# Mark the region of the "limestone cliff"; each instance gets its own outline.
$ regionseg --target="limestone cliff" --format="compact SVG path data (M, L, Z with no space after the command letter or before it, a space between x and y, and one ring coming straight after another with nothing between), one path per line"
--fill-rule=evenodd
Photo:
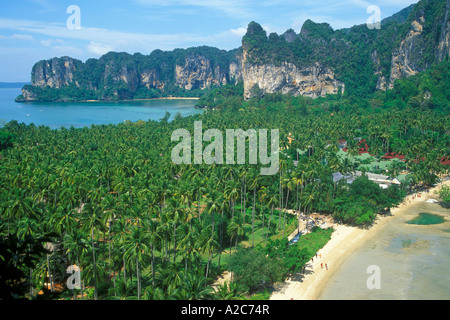
M299 36L291 29L286 32L280 37L272 33L267 37L266 31L258 24L254 22L250 23L246 34L243 39L243 47L241 72L244 85L244 98L249 99L255 96L271 93L277 93L307 96L312 98L323 97L329 94L337 94L339 90L344 91L344 84L336 79L332 68L319 62L312 57L296 64L290 61L289 55L285 55L279 50L275 50L279 44L284 44L284 46L294 48L302 43L297 41L313 41L317 39L309 39L314 30L310 34L307 29L313 29L317 27L322 31L328 32L328 25L318 25L309 21L304 26Z
M255 96L255 86L261 90L263 94L274 93L291 94L295 96L301 95L313 98L323 97L327 94L337 94L340 88L344 91L344 84L335 79L333 71L329 68L316 63L310 67L299 68L291 63L283 62L279 67L273 64L255 65L248 63L244 63L243 71L244 93L244 98L249 99Z
M406 78L428 69L432 64L441 62L450 55L450 0L440 1L424 0L417 5L410 18L410 28L408 32L397 48L393 50L392 54L391 69L388 88L393 88L394 82L398 79Z
M136 68L127 64L119 64L115 61L111 61L106 64L103 74L103 89L115 88L114 93L112 93L120 99L126 99L131 98L136 91L139 85L140 76L137 71Z
M418 41L421 37L423 30L423 24L425 21L424 17L420 17L420 19L412 22L410 31L406 37L401 43L399 47L395 49L392 55L391 70L389 86L389 89L393 88L395 80L404 78L415 75L418 72L422 71L417 63L416 58L420 53L421 48L418 47Z
M239 81L243 81L243 58L242 54L237 54L234 60L230 63L229 68L229 74L230 80L229 82L233 84L237 84Z
M436 57L438 61L443 61L446 57L450 55L450 19L449 21L450 15L450 0L447 0L445 8L445 11L441 25L439 41L436 52Z
M373 50L371 57L372 62L375 67L375 74L377 77L377 82L376 89L379 90L386 90L386 78L383 74L382 70L381 69L381 65L377 50Z
M228 75L226 71L217 66L213 69L209 60L203 56L194 56L186 58L184 65L176 65L175 72L175 84L180 87L186 90L200 89L204 90L213 86L218 86L225 85L229 82L227 81Z
M59 58L55 58L45 61L41 61L34 65L32 72L32 77L31 81L33 86L43 87L47 86L53 88L59 89L70 84L73 80L73 75L74 73L80 65L81 61L67 57L63 57Z
M161 81L159 73L157 69L146 69L141 72L139 76L140 77L139 81L142 86L148 88L146 89L156 88L162 90L164 90L164 83L165 82Z
M16 101L21 102L34 102L39 101L39 96L34 92L29 89L30 88L24 87L22 90L22 97L18 97L16 100Z
M148 94L155 94L155 89L162 95L170 95L174 92L179 92L177 88L187 91L198 89L202 90L237 82L242 80L241 66L233 51L224 52L214 48L208 51L200 48L192 48L192 50L180 50L151 56L133 55L111 52L98 59L90 59L84 63L78 60L67 57L49 59L36 63L32 72L32 86L25 86L22 91L21 101L36 101L46 99L48 95L42 96L42 90L54 89L60 92L70 87L72 91L68 93L79 92L81 97L87 91L93 93L97 99L103 100L132 99L137 93L146 98ZM190 52L203 50L214 55L210 56ZM63 99L58 96L58 101Z
M422 0L391 17L384 19L380 30L370 30L364 25L335 31L328 23L316 23L307 19L298 35L292 28L279 36L275 33L268 34L257 22L250 22L240 48L228 51L207 46L169 51L154 50L150 55L111 52L98 59L90 59L84 62L67 57L49 59L36 63L32 71L32 86L24 86L21 99L25 101L39 101L50 99L67 101L87 99L122 99L145 98L175 95L197 95L199 91L243 81L245 99L272 93L299 95L315 98L342 92L359 95L371 94L376 90L392 89L396 80L405 78L426 70L434 63L443 61L450 55L450 0Z

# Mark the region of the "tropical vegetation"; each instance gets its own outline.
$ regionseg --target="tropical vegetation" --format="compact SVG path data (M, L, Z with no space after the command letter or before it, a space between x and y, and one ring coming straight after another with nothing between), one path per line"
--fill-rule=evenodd
M447 58L437 65L431 61L428 42L436 43L433 37L425 37L423 63L427 70L409 78L396 81L392 90L376 91L376 76L369 58L372 46L379 46L381 70L386 73L392 49L409 29L412 16L404 14L383 22L392 26L379 33L356 26L348 30L333 31L328 25L306 22L301 35L268 35L257 23L251 23L243 44L254 64L290 60L301 67L313 57L335 68L337 77L346 83L346 92L315 99L278 94L257 95L254 99L244 100L242 82L202 91L187 91L169 82L165 94L200 96L197 106L205 109L203 113L184 118L179 114L170 122L170 113L158 121L143 121L52 130L48 127L11 121L0 128L0 299L147 299L156 300L245 299L255 295L266 298L273 284L303 270L305 264L331 237L332 229L311 228L294 243L288 242L289 236L301 230L295 210L309 219L314 212L329 216L340 222L357 226L370 226L377 218L402 202L406 194L418 188L432 186L449 173L450 137L450 62ZM145 98L162 96L157 89L137 88L133 91L102 73L106 65L117 72L124 64L127 71L157 69L162 80L172 77L176 63L181 64L190 56L208 54L213 68L228 66L237 53L202 47L170 52L156 51L149 56L109 53L101 58L76 63L78 72L75 76L81 87L70 85L60 89L28 87L44 100L75 100L105 98ZM170 153L177 143L171 140L172 133L181 127L194 135L194 121L202 121L203 132L213 128L225 133L227 129L278 129L280 134L279 171L274 175L260 175L262 165L174 164ZM422 1L413 11L425 10L433 16L442 16L442 1ZM368 172L386 175L401 182L384 189L364 175ZM75 264L81 271L79 286L69 288L67 269ZM224 271L233 271L233 282L217 285L215 281ZM352 183L333 179L335 173L352 176ZM439 195L448 203L448 188ZM427 20L423 28L434 29L434 25Z
M245 101L226 87L214 92L217 97L213 110L207 109L203 114L169 121L169 115L158 121L153 121L52 130L48 127L22 124L12 121L2 127L3 146L0 173L0 229L2 241L21 244L4 249L10 254L14 252L23 259L35 249L40 253L23 263L17 261L14 267L21 271L18 281L27 289L19 296L29 298L58 296L68 299L214 299L237 297L261 291L290 274L301 271L306 261L325 243L332 230L319 240L310 241L303 235L295 245L289 245L286 238L298 228L296 217L288 213L288 209L298 210L307 215L316 212L329 215L342 222L357 225L369 225L378 215L399 204L412 187L435 184L440 174L448 174L448 167L440 162L449 155L448 110L440 105L410 103L424 87L409 92L395 89L376 96L383 103L374 105L371 99L332 96L315 100L276 94ZM272 176L260 176L260 165L175 165L171 160L172 132L180 127L192 131L195 120L201 120L205 129L263 128L280 130L280 155L279 172ZM409 173L401 186L382 189L363 175L349 186L345 181L333 182L333 172L350 173L373 161L386 162L390 177L400 177L403 171ZM426 75L398 82L398 86L443 76L446 81L427 81L427 85L448 86L448 61ZM69 265L81 267L81 289L68 290L65 285ZM234 270L235 282L217 291L211 288L217 275L227 270ZM365 139L369 146L368 162L358 159L359 139ZM381 156L389 152L396 152L406 156L404 161L381 160ZM346 152L338 146L343 139L347 141ZM344 152L349 156L342 158L337 155ZM320 235L320 229L309 236Z

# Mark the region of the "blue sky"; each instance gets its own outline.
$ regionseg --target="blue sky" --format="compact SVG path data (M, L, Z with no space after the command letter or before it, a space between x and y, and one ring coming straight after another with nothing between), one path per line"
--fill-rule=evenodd
M381 11L381 20L418 1L413 0L282 0L81 0L3 0L0 3L0 82L30 81L30 75L33 64L40 60L67 55L84 61L89 58L97 58L109 51L139 52L146 55L156 49L170 50L195 46L208 45L227 50L239 47L249 22L255 21L261 24L268 33L273 32L281 34L291 27L298 33L304 21L308 18L316 22L327 22L335 29L350 27L356 24L364 24L371 15L366 9L371 5L378 5ZM73 12L67 13L67 8L72 5L77 5L80 9L80 29L69 29L66 24Z

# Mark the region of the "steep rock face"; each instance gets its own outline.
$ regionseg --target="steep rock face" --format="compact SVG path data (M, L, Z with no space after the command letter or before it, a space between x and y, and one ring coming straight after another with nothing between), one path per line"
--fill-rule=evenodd
M386 90L386 79L381 70L380 59L379 59L377 50L375 50L372 52L371 59L373 64L375 68L375 75L379 76L378 77L376 88L378 90Z
M297 35L293 29L289 29L282 35L284 38L286 42L291 43L297 38Z
M423 71L418 65L416 60L418 56L421 56L421 49L418 43L423 31L423 24L425 20L423 16L418 20L414 20L411 25L411 29L405 39L400 44L399 48L395 49L392 55L391 69L389 89L393 88L395 80L412 76L421 71Z
M245 51L241 54L236 56L230 62L226 71L218 65L214 67L209 59L203 56L190 56L186 58L183 65L175 65L172 83L176 86L188 90L200 89L202 90L231 83L235 84L240 81L244 82L245 99L253 97L252 90L256 84L263 93L290 93L294 95L302 95L314 98L324 96L328 94L337 94L340 88L344 89L344 84L336 80L332 70L317 63L309 67L299 68L291 63L285 62L278 66L271 64L258 65L247 62L248 56ZM129 98L141 87L164 90L169 80L162 78L158 69L145 69L138 71L137 66L129 63L120 63L112 59L105 62L101 66L101 77L95 82L85 82L81 85L76 73L78 69L88 68L82 62L66 57L38 62L33 69L32 85L36 87L49 87L57 89L73 84L91 90L101 88L108 94L120 99ZM26 101L35 101L36 97L30 92L23 92L22 95ZM106 96L100 97L107 100Z
M227 74L221 70L219 66L217 66L213 69L209 60L203 56L195 56L186 58L184 66L176 65L175 70L175 85L183 88L186 90L201 89L203 90L212 86L227 85Z
M228 82L236 84L240 81L243 81L243 56L241 55L236 55L236 60L231 62L229 68L229 73L230 81Z
M244 85L244 95L246 99L269 93L287 93L315 98L346 91L350 94L366 94L376 90L386 90L392 88L396 80L408 77L424 71L434 63L443 61L450 53L450 0L422 0L389 19L385 19L380 31L370 33L364 25L336 31L324 22L319 24L306 20L299 35L292 28L280 36L274 33L269 34L256 22L250 23L239 49L228 51L204 46L170 51L155 50L149 55L110 52L99 59L88 59L85 63L66 57L40 61L32 68L32 87L24 88L23 99L33 101L54 96L60 100L81 99L88 96L92 99L128 99L184 94L184 90L202 90L242 81ZM48 87L55 90L40 90Z
M160 80L160 76L158 70L154 69L150 69L146 70L143 70L140 74L140 82L141 86L148 88L146 89L156 88L162 90L164 90L164 84L165 83Z
M42 61L38 63L33 67L32 74L32 85L35 86L42 87L47 86L53 88L59 89L70 84L73 80L73 75L81 63L81 61L76 60L69 57L64 57L60 58L54 58L50 60Z
M15 101L22 102L33 102L38 101L38 96L34 93L25 88L23 88L22 91L22 98Z
M300 34L298 36L291 28L280 37L275 34L268 35L259 23L250 22L247 32L242 41L242 77L244 85L244 98L248 99L270 93L277 93L307 96L312 98L323 97L329 94L338 94L340 89L344 91L344 84L336 79L332 68L317 61L322 61L314 51L305 51L302 57L302 50L296 50L307 42L316 47L331 40L327 36L334 31L328 24L316 24L309 20L304 23ZM315 37L316 32L324 37Z
M290 63L284 62L279 67L272 64L256 65L248 64L244 64L243 72L244 92L244 98L249 99L256 95L255 86L261 90L263 94L270 93L280 93L285 94L289 93L295 96L301 95L313 98L323 97L327 94L337 94L340 88L344 91L344 84L335 79L333 71L329 68L321 65L317 63L312 66L303 68L299 68Z
M392 52L391 70L388 88L393 88L395 80L405 78L426 70L435 62L442 62L446 57L450 55L450 0L443 1L425 0L419 3L417 12L413 12L415 15L411 23L409 32L401 42L399 46ZM434 10L434 16L429 14L430 8ZM428 10L424 9L428 6Z
M114 61L106 65L104 73L104 87L105 89L115 84L124 84L131 92L135 92L139 84L139 79L137 71L135 68L125 65L121 65L117 66Z
M437 47L436 58L439 61L443 61L446 57L450 55L450 19L449 21L450 15L450 0L447 0L446 5L444 17L441 26L439 42Z
M164 66L153 67L147 67L149 61L136 60L131 55L115 53L110 53L97 60L82 62L68 57L56 58L40 61L34 65L32 75L32 87L60 89L73 84L81 90L89 90L98 92L99 99L131 99L140 88L153 89L158 89L164 92L166 87L178 87L188 91L196 89L207 89L213 86L220 86L228 84L231 78L233 83L242 80L241 63L233 59L225 68L217 63L213 64L210 58L200 55L188 55L182 64L170 64L163 60ZM36 94L24 87L22 95L25 101L38 101Z

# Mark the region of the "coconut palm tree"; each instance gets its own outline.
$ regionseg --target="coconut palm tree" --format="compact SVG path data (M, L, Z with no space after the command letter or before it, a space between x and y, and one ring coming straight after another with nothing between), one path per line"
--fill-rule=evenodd
M101 218L102 217L101 210L98 206L94 206L90 203L87 203L84 208L84 214L82 215L83 225L86 231L90 233L91 240L92 260L92 269L94 285L94 300L97 300L98 296L97 288L98 284L97 270L96 253L95 254L97 245L95 241L95 230L103 231L104 228Z
M253 188L253 198L252 217L252 247L254 247L254 237L255 217L255 213L256 193L256 189L258 188L260 181L260 175L255 172L251 172L251 177L249 181L249 186L252 190Z
M131 233L127 235L125 240L123 244L125 255L129 260L134 259L136 267L137 291L137 299L139 300L141 296L142 291L141 284L141 264L145 259L149 250L148 244L149 240L149 236L146 228L142 220L138 219L135 224L131 228Z
M287 174L285 178L283 178L282 183L287 189L286 205L284 209L284 213L283 232L283 240L285 236L286 218L286 213L287 207L289 203L289 195L290 191L294 190L295 186L295 181L294 177L290 174Z
M240 224L239 218L236 216L230 223L227 228L227 233L230 237L230 241L235 240L235 250L237 247L238 239L244 235L244 230L242 226L242 224ZM232 251L232 246L230 246L230 256Z
M80 287L81 293L81 299L83 300L84 296L83 291L84 283L83 274L82 270L83 268L80 257L87 251L89 247L89 243L84 232L80 228L76 228L71 232L66 234L63 239L63 244L66 253L69 259L72 263L76 263L76 264L80 269L80 278L82 283Z
M271 212L268 224L266 236L265 243L267 246L267 241L270 230L271 224L271 222L273 219L274 208L278 203L277 191L272 187L269 192L268 199L268 206L272 207L271 208Z
M170 220L166 221L171 228L173 233L171 237L173 241L173 262L175 263L176 259L177 249L177 227L179 226L180 222L185 220L184 217L185 212L182 207L180 201L184 201L181 199L179 200L173 197L167 200L167 213L166 217Z
M226 181L226 184L224 192L224 196L229 202L229 206L231 210L232 217L234 217L235 204L239 196L239 182L233 179L231 180Z

